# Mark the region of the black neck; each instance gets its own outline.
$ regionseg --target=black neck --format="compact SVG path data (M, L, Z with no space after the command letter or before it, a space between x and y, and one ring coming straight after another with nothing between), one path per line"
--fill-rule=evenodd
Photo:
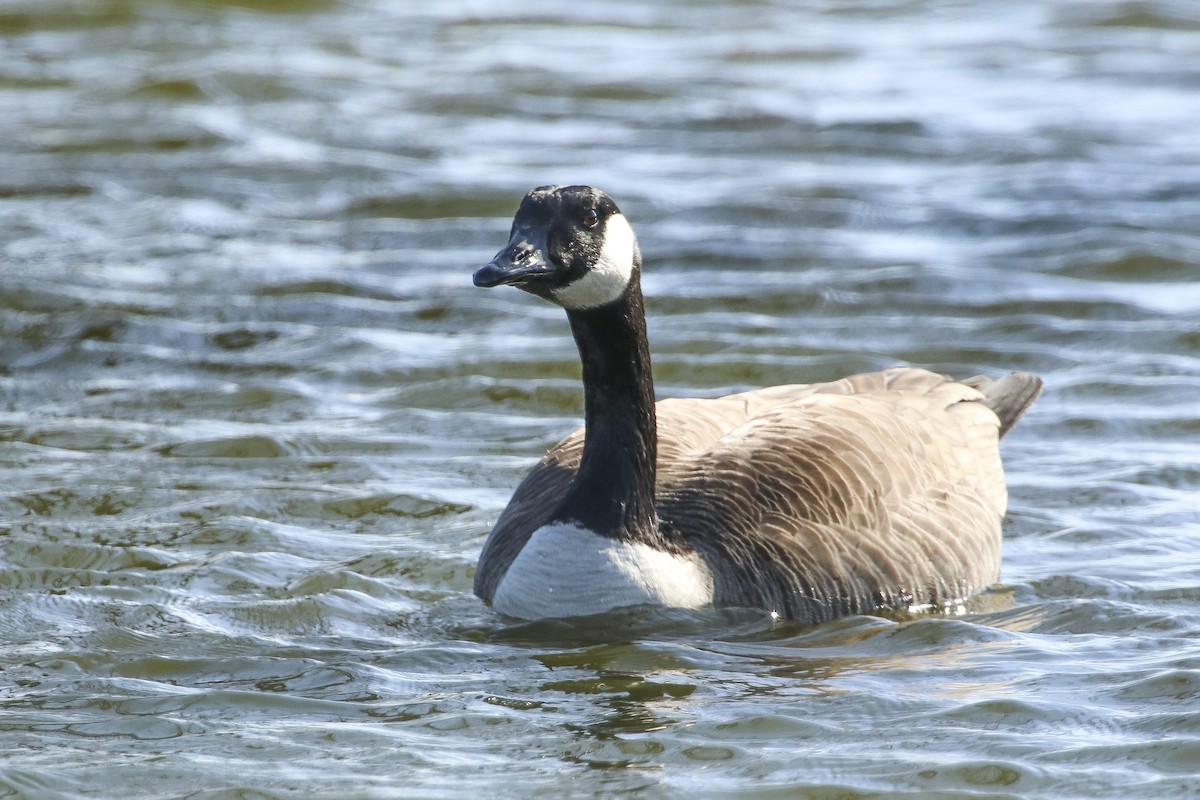
M577 523L599 534L622 540L653 541L659 536L654 504L656 450L655 401L642 296L637 274L620 300L594 309L567 312L580 355L585 396L585 444L578 473L554 516L556 520Z

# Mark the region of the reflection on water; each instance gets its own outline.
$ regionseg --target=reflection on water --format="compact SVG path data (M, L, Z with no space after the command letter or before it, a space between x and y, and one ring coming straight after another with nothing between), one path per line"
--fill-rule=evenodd
M426 9L395 3L12 0L0 8L0 428L0 725L8 739L0 796L254 796L645 795L1192 797L1200 787L1196 716L1200 525L1199 152L1200 18L1185 1L948 3L620 3L569 9L543 2L501 9L454 1ZM663 395L709 396L762 384L822 380L905 362L963 375L1023 368L1045 376L1049 391L1004 446L1012 493L1002 584L956 617L870 616L803 630L742 611L617 615L602 620L506 624L471 596L474 561L488 529L526 468L581 417L577 362L561 312L515 292L476 292L468 277L502 243L517 201L532 185L592 182L612 192L640 231L657 383Z

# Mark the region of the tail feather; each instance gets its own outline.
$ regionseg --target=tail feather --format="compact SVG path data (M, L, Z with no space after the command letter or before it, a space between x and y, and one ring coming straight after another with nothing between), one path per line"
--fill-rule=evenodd
M1040 377L1029 373L1013 372L999 379L992 379L985 376L975 376L961 382L974 387L984 395L986 405L995 412L1001 423L999 434L1002 438L1019 420L1042 393L1044 382Z

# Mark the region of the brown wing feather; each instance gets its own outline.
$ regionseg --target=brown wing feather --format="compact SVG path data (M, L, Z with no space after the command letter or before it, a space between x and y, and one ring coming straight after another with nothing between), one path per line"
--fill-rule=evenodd
M702 554L714 572L717 604L767 608L794 619L813 622L880 607L941 603L959 599L998 579L1001 521L1007 499L997 446L1000 423L976 388L918 369L896 369L854 376L826 384L779 386L710 400L680 399L658 402L659 457L656 499L665 534ZM487 600L532 532L545 523L568 487L578 464L584 438L580 429L550 451L519 486L485 546L476 578L477 592Z

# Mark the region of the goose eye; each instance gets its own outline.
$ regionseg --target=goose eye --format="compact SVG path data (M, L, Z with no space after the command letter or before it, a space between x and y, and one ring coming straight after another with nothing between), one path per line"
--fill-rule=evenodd
M599 218L598 212L594 209L587 209L582 216L582 225L587 228L593 228L598 224Z

